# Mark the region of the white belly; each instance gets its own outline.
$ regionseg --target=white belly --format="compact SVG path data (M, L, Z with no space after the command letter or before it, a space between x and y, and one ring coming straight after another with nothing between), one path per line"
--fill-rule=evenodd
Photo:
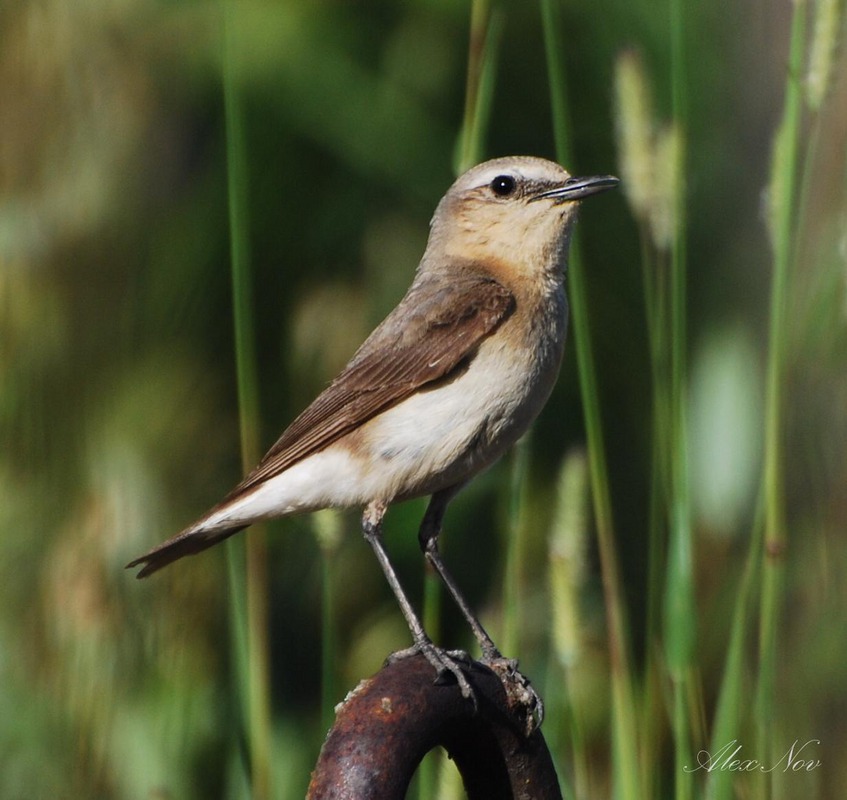
M301 461L257 487L253 492L214 513L201 523L204 529L247 524L257 520L326 507L363 506L374 500L390 501L424 495L465 481L495 461L526 430L546 402L555 381L563 348L564 314L558 314L554 325L548 326L542 346L527 350L503 346L501 335L485 340L465 371L453 379L417 393L369 421L357 431Z

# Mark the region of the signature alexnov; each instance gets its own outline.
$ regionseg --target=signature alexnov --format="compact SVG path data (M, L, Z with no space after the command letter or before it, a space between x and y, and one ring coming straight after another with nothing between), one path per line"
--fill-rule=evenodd
M777 761L767 763L742 755L742 745L736 740L732 740L714 753L704 750L698 752L696 765L691 767L685 765L684 769L688 772L703 770L710 772L722 771L745 772L773 772L779 770L783 772L810 772L821 766L821 761L813 757L813 747L821 744L819 739L810 739L802 743L797 739Z

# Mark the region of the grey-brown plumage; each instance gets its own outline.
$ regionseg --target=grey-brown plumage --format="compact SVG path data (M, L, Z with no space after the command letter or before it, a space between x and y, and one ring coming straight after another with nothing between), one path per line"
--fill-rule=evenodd
M463 484L499 457L524 432L546 402L555 380L564 348L567 314L564 285L569 237L579 199L617 185L611 176L574 179L561 166L538 158L512 157L485 162L462 175L444 196L433 217L428 245L409 291L387 318L375 329L341 373L287 429L259 463L222 501L176 536L130 563L141 578L182 557L205 549L258 520L331 506L364 506L363 531L377 555L412 630L415 643L439 669L452 672L466 693L470 691L458 665L430 643L396 580L381 542L381 519L389 503L414 496L433 495L419 533L422 548L467 617L488 658L498 653L446 572L436 546L446 505Z

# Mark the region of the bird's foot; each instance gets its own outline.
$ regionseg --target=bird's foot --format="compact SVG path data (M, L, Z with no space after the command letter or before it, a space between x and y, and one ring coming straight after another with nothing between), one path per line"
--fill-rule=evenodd
M489 669L497 675L505 691L508 704L516 718L522 720L524 733L528 737L541 726L544 715L544 705L542 699L532 686L530 680L519 671L517 660L505 658L494 648L487 648L479 662L475 662L464 650L447 650L437 647L427 639L400 651L395 652L388 656L385 663L390 664L409 657L423 655L436 671L435 684L445 685L454 681L458 685L463 696L471 701L476 711L478 707L477 697L465 674L479 664Z
M428 640L423 640L403 650L392 653L386 660L387 665L403 659L422 654L436 671L435 684L440 685L445 685L455 681L464 697L472 702L477 709L477 698L464 672L472 668L474 662L467 652L460 650L446 650L438 647Z
M482 659L483 663L498 675L505 690L509 706L517 716L523 719L524 725L524 733L528 737L541 725L544 715L544 705L542 699L532 686L528 678L518 670L518 660L505 658L495 651L496 655L492 654L485 654Z

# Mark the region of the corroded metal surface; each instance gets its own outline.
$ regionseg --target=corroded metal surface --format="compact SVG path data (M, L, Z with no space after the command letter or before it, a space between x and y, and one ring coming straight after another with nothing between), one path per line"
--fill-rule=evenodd
M386 666L375 676L362 682L338 708L336 722L325 741L309 787L309 800L402 800L412 776L425 753L437 746L444 746L462 775L469 800L562 800L557 779L544 739L538 729L526 736L526 709L511 707L499 675L475 661L466 674L478 700L476 705L462 696L456 684L436 685L431 665L421 657L409 657Z

